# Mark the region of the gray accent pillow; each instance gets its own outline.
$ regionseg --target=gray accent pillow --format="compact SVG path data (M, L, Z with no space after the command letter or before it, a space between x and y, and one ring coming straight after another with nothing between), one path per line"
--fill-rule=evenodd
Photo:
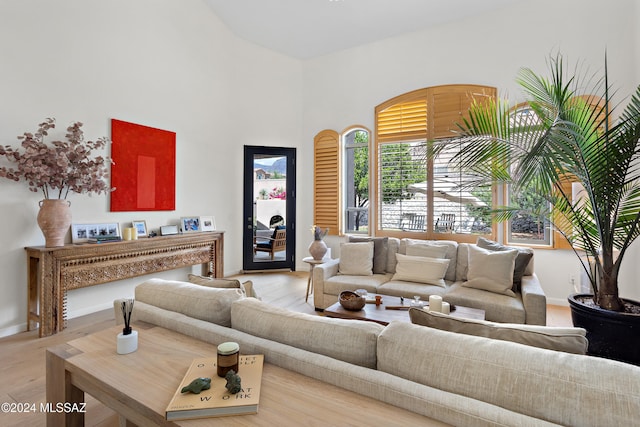
M388 243L388 237L367 237L349 236L349 242L368 242L372 241L374 244L373 267L372 271L375 274L385 274L387 265Z
M425 310L416 308L409 308L409 315L412 323L446 331L495 339L514 342L535 347L577 354L586 354L588 343L585 329L572 327L553 327L490 322L481 320L456 318L446 314L429 312Z
M512 289L514 292L518 292L522 278L527 267L533 256L533 251L531 248L506 246L494 241L479 237L477 241L477 246L481 247L481 248L493 251L500 251L517 250L518 252L515 262L513 278L514 288Z

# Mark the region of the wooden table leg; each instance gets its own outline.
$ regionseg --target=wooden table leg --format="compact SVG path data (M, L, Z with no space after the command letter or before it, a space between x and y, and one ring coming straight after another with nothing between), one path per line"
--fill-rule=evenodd
M46 425L54 427L63 426L71 427L84 426L84 411L67 411L64 407L84 407L84 392L72 384L71 374L66 371L64 360L80 352L69 345L64 344L53 348L47 349L46 358L46 404L50 406L46 415Z
M32 322L34 323L36 328L39 326L40 319L39 310L39 300L38 277L39 260L38 258L27 255L27 269L28 267L27 276L28 283L27 288L27 331L30 331Z
M309 294L311 289L312 291L313 287L313 273L314 265L312 264L310 264L310 269L308 281L306 291L305 302L309 301L308 300Z

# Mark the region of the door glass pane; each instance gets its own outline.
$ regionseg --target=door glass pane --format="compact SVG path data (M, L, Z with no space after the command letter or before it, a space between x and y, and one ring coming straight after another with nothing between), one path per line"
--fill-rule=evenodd
M253 257L256 262L282 261L286 259L286 228L287 220L286 215L287 209L286 190L287 157L283 156L254 155L253 164L254 173L253 186L253 196L254 252Z

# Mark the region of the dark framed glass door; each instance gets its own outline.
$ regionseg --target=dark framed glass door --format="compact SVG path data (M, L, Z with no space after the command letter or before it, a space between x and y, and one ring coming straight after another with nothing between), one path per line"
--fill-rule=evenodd
M243 218L244 222L243 241L243 270L295 269L295 235L296 155L296 148L250 146L244 146L244 187Z

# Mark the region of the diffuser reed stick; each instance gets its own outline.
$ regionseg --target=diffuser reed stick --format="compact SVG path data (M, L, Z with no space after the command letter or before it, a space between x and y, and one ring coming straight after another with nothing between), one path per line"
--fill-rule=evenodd
M127 299L121 302L121 306L124 322L125 327L123 329L123 335L127 335L131 334L132 330L131 325L130 327L131 316L134 304L134 299Z

